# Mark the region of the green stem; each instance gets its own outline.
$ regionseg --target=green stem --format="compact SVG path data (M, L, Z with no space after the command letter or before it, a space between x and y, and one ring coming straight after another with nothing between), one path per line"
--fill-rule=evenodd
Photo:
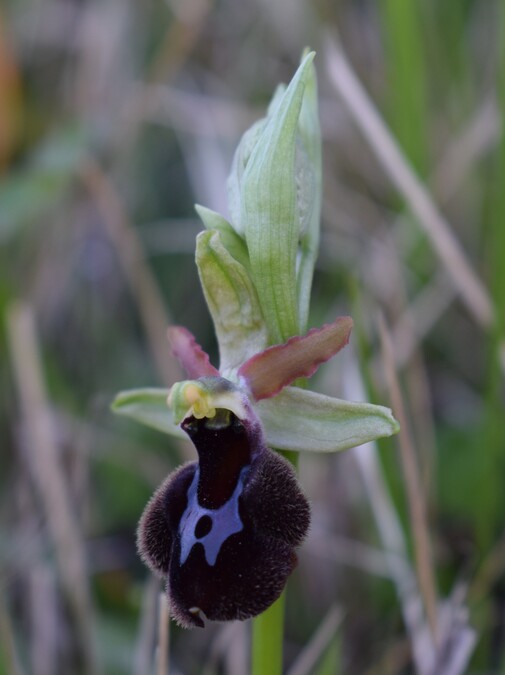
M263 613L254 619L252 635L252 675L281 675L282 671L284 627L284 613L286 592L285 590L277 601ZM299 455L295 452L278 451L297 469Z
M281 675L282 671L283 653L283 637L284 621L285 591L280 598L270 607L263 613L254 619L253 623L252 640L252 675Z

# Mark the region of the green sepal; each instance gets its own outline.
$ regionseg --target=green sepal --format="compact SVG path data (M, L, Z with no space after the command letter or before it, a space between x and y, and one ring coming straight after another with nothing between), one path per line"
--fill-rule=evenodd
M294 387L287 387L276 397L254 404L263 425L267 444L280 450L318 452L334 452L344 450L378 438L393 435L400 429L389 408L367 403L345 401ZM119 393L112 404L113 411L170 435L182 438L187 437L174 422L173 414L167 405L168 389L149 388L132 390ZM225 402L223 407L230 407Z
M162 388L141 388L121 392L117 395L112 403L111 408L114 413L133 419L142 424L167 434L180 438L187 438L186 434L175 424L172 411L168 408L167 401L169 390Z
M245 236L245 223L242 222L242 185L243 175L250 158L252 152L259 140L269 118L263 118L254 123L242 136L235 152L229 177L227 183L228 207L231 218L231 223L235 231L244 238Z
M346 401L294 387L288 387L274 398L258 402L255 407L264 427L266 439L269 445L282 450L320 452L334 452L344 450L378 438L393 435L399 430L399 425L388 408L367 403Z
M270 343L281 343L299 332L296 265L299 240L303 233L307 210L305 202L310 199L302 186L298 184L305 170L295 168L297 158L308 171L307 150L303 149L298 131L298 125L306 81L310 76L314 52L306 56L286 90L278 90L270 109L270 115L265 121L258 123L248 132L246 148L242 148L240 165L243 173L237 172L237 162L235 162L232 182L238 183L234 190L235 198L239 193L240 209L233 205L233 226L245 234L251 265L252 275L269 332Z
M319 240L322 196L322 158L321 133L319 120L317 80L315 68L312 62L306 80L303 101L298 124L300 138L299 149L295 162L295 174L298 193L297 203L302 219L299 248L300 256L297 278L297 288L300 332L304 333L307 325L313 274L319 246Z
M250 263L246 244L243 238L238 234L230 223L220 214L206 207L195 204L195 209L207 230L217 230L220 234L220 238L222 243L228 252L250 273Z
M286 88L286 84L279 84L276 89L269 105L266 117L257 121L243 134L235 151L231 169L227 184L228 206L231 217L231 225L240 236L245 236L245 223L242 222L242 183L243 175L252 153L268 121L273 115L284 95Z
M224 233L220 230L209 230L200 233L197 238L196 253L196 261L203 290L214 324L220 352L220 371L223 377L233 380L237 369L254 354L264 349L267 345L267 332L257 294L248 269L247 253L244 251L242 239L234 232Z

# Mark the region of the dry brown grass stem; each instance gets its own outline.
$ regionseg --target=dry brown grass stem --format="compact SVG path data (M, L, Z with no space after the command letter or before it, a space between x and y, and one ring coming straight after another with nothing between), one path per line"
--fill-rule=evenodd
M447 149L438 165L430 182L439 202L444 203L454 198L472 169L485 153L494 147L501 134L501 125L500 112L496 100L489 98L483 101L460 135L455 138Z
M176 2L172 0L168 3L173 12L174 17L165 33L162 41L149 68L148 77L149 81L155 81L172 76L181 69L196 43L214 3L210 0L186 0L182 2Z
M205 663L202 669L201 675L213 675L219 671L221 663L224 672L233 675L246 675L250 672L249 657L249 644L248 625L242 622L231 622L222 624L217 632L213 636Z
M158 616L158 640L156 654L156 675L169 675L169 641L170 637L169 614L169 608L167 595L164 591L159 593Z
M397 319L391 331L394 348L395 365L399 368L404 367L412 357L418 347L419 343L430 333L436 323L448 309L454 297L454 291L447 278L446 272L440 272L433 280L426 284L420 292L412 299ZM375 371L378 367L378 359L373 365Z
M421 479L407 417L399 384L396 373L391 339L383 318L379 315L379 327L383 354L384 368L393 410L400 424L399 443L403 470L405 478L414 546L414 552L419 585L423 600L428 621L434 642L438 640L437 625L437 595L432 563L430 540L426 512L426 508Z
M379 161L425 231L436 253L447 270L467 307L477 322L487 330L492 326L494 319L494 309L488 292L472 268L462 248L453 234L449 224L434 203L424 185L419 180L352 69L342 49L335 40L328 39L326 46L326 61L329 77L336 90Z
M287 672L287 675L309 675L314 671L315 667L334 637L341 623L343 615L340 609L336 605L332 605L317 629L311 639L301 652L295 662Z
M95 647L93 615L91 603L84 545L67 486L67 482L60 460L51 410L46 392L33 313L27 304L16 304L9 308L7 314L7 331L12 364L26 430L26 459L32 482L36 488L54 547L55 556L61 577L62 586L75 622L80 649L87 673L97 673L98 669Z
M42 558L33 561L27 576L27 585L30 621L30 669L31 675L53 675L58 672L58 658L59 638L62 624L58 610L60 599L58 595L58 582L54 568L44 559L42 550L38 555Z
M250 671L249 640L249 628L245 622L234 622L234 628L228 648L225 653L224 663L226 675L249 675Z
M412 648L412 654L415 667L414 672L424 675L431 673L435 655L432 642L424 629L424 622L423 610L416 577L411 568L407 555L407 547L401 522L394 505L378 457L378 450L376 442L370 442L355 449L353 454L363 481L366 495L370 503L372 516L374 518L400 604L403 618ZM343 397L353 400L362 400L366 397L355 357L347 362L343 383Z
M153 653L153 647L155 643L157 608L157 603L160 591L160 580L151 574L145 584L136 646L134 656L133 671L134 675L143 675L152 671Z
M99 212L108 235L116 250L131 292L135 300L142 321L157 370L166 386L181 379L182 372L175 360L171 355L166 337L166 330L171 321L157 284L146 262L141 243L128 217L122 201L112 182L95 160L89 159L82 168L80 174L83 184L90 195Z
M426 497L432 492L431 485L436 448L430 391L424 358L412 314L409 311L408 286L405 267L401 263L397 254L394 238L391 233L385 232L383 238L383 245L376 247L375 261L370 264L372 271L368 283L379 289L384 276L388 277L387 285L389 289L387 296L381 295L382 302L387 303L390 316L402 316L402 332L400 336L411 348L408 360L405 364L405 383L413 427L414 435L423 451L419 459ZM396 366L398 357L399 343L395 341L392 333L391 337L394 346L393 353ZM374 364L376 373L383 374L382 363L378 355ZM427 312L431 313L431 307L426 307Z
M328 535L328 531L323 531L316 534L312 531L307 546L308 552L318 558L326 558L339 565L346 565L368 574L389 579L394 581L394 576L391 569L391 561L395 560L394 565L396 569L404 568L404 574L409 574L409 567L403 556L374 547L357 540L350 539L346 537Z

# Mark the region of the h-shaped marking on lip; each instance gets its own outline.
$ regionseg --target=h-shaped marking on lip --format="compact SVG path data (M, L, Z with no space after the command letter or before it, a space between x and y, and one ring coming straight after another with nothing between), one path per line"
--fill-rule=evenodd
M241 531L244 527L239 513L238 499L243 490L245 476L249 469L248 465L241 470L234 492L224 505L216 509L207 509L199 505L197 491L199 476L199 467L195 472L194 478L187 492L188 504L181 518L178 530L181 544L180 563L182 566L186 561L194 545L198 543L203 544L206 562L211 566L215 565L222 544L233 534ZM209 532L204 536L199 538L195 537L195 528L199 520L205 515L209 516L212 522L212 526Z

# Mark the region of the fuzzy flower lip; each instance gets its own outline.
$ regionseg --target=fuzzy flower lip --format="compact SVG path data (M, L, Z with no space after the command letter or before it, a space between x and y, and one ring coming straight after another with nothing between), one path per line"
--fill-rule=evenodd
M191 418L182 425L198 453L198 461L185 464L169 474L144 509L137 532L138 551L145 564L156 574L165 579L172 617L183 627L204 627L206 621L246 620L263 612L278 598L297 562L296 550L305 538L310 522L310 508L289 462L267 447L261 427L253 409L243 400L249 414L243 424L216 408L214 417ZM179 402L193 406L204 398L201 413L212 413L208 398L227 390L237 397L243 396L239 389L223 378L207 375L196 382L192 380L173 394L172 407Z

